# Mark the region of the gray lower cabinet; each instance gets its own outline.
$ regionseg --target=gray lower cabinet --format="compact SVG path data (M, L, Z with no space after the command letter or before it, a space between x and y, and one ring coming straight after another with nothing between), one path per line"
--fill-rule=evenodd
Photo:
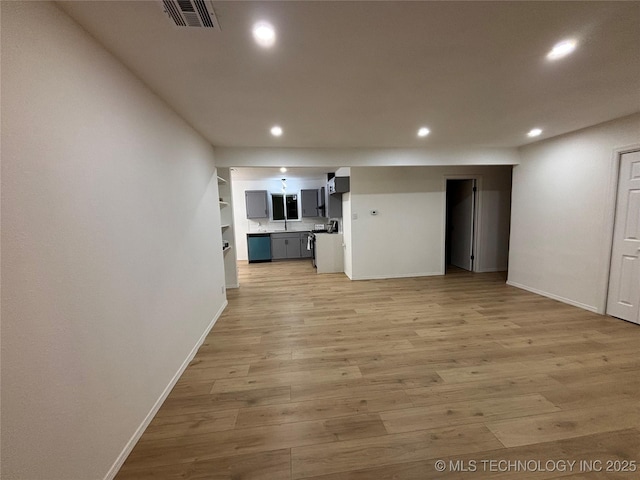
M265 190L245 190L246 212L246 219L261 218L269 218L268 207L268 192Z
M271 258L274 260L283 259L304 258L308 256L306 246L307 232L293 232L291 233L271 233ZM303 240L304 242L304 251L303 248Z

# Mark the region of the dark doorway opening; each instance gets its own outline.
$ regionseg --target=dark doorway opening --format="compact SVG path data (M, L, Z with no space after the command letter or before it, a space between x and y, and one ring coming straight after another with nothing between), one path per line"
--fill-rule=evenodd
M447 179L446 188L446 222L445 245L445 264L448 272L458 269L474 272L476 224L476 198L477 188L475 179Z

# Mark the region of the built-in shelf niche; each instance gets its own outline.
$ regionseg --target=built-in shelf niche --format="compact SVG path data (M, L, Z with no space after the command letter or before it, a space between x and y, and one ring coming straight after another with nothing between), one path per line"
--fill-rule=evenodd
M229 168L218 168L216 174L217 178L219 207L220 211L221 234L226 288L238 288L237 256L235 246L235 238L233 224L233 210L232 205L233 201L232 190L231 173Z

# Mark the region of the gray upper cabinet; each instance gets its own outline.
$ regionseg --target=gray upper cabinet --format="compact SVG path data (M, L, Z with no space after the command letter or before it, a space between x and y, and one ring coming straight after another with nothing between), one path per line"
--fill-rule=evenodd
M317 188L312 190L301 190L302 217L319 217L320 215L318 208L319 207L318 200L318 192Z
M321 187L318 191L318 217L327 217L327 202L328 194L325 187Z
M342 218L342 194L330 194L330 182L328 182L326 190L324 187L320 189L319 202L321 207L320 216L325 217L328 219L335 218ZM340 186L344 188L344 185L339 182ZM339 177L342 178L349 178L347 177Z
M342 218L342 195L340 194L338 195L328 195L327 203L326 216L328 218Z
M246 219L261 218L268 218L268 194L266 190L245 190L246 212Z
M328 189L330 194L338 194L345 193L350 191L350 177L334 177L327 183Z

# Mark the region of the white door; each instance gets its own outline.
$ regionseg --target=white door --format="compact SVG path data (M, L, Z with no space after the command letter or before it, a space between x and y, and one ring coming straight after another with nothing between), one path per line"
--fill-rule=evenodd
M453 189L450 196L450 234L451 264L460 268L471 271L473 270L472 258L473 254L474 216L474 192L475 180L454 180L448 182L448 186Z
M640 151L621 154L619 181L614 231L607 309L607 314L640 324L640 155Z

